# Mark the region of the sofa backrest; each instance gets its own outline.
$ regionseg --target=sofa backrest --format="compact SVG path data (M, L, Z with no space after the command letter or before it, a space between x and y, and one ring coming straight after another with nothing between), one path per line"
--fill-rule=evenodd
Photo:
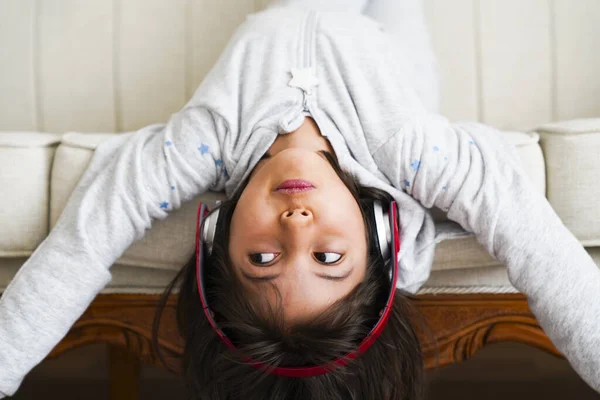
M0 130L107 132L134 130L154 122L163 122L189 98L215 60L235 28L248 13L261 9L268 0L2 0L0 4ZM425 0L426 14L442 73L442 113L453 119L477 120L507 129L529 129L548 121L600 116L600 0Z

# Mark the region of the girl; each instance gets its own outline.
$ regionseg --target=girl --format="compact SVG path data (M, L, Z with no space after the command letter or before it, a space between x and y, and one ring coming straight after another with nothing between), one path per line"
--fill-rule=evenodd
M392 258L397 261L397 287L414 293L428 276L436 238L434 223L426 209L435 206L477 237L491 254L506 264L512 284L528 296L530 307L549 337L590 385L600 392L600 273L588 254L525 177L514 150L496 130L476 123L452 124L434 113L437 101L431 58L418 0L288 1L275 2L264 12L248 16L189 103L164 126L152 126L111 139L100 146L53 231L20 270L0 301L0 391L6 395L14 393L26 373L45 357L110 279L109 266L159 218L165 218L169 212L202 192L225 190L230 200L220 210L214 242L202 261L206 274L197 277L191 265L181 270L180 327L186 340L184 367L193 396L205 399L256 398L420 398L422 363L406 301L397 296L386 328L364 353L349 357L382 320L379 314L392 286L372 231L374 200L384 205L391 197L397 202L401 248ZM306 378L276 375L277 368L308 368L321 365L321 373ZM204 293L211 310L204 316L199 291ZM236 350L230 350L219 335L224 332Z

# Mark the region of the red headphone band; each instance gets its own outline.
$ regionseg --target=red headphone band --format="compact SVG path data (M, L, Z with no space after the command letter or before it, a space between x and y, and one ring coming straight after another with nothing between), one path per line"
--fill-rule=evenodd
M397 257L400 247L396 202L391 202L389 210L390 223L393 228L391 261L392 260L392 283L389 297L378 321L373 328L354 351L323 365L304 367L276 367L248 358L241 360L253 367L264 371L270 374L287 377L311 377L325 374L337 368L346 366L353 360L370 348L383 331L391 315L396 289L398 270L398 262ZM199 295L205 315L213 329L229 350L236 350L235 346L218 326L214 318L214 314L210 309L206 297L203 283L202 264L203 256L202 229L203 223L210 211L204 204L200 204L198 210L196 237L196 278Z

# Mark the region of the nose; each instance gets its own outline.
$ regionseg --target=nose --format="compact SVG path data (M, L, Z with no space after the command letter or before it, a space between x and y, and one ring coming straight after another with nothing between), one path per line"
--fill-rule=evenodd
M303 208L295 208L288 210L284 211L281 215L281 222L284 226L293 227L298 227L305 226L313 221L313 215L310 210Z

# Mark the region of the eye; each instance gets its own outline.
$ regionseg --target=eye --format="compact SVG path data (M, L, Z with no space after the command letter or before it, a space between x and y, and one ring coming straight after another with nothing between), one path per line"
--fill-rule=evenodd
M256 265L265 265L273 261L278 255L278 253L253 253L249 255L250 262Z
M341 260L342 256L342 255L337 253L331 252L315 252L314 255L315 259L320 263L325 264L334 264Z

